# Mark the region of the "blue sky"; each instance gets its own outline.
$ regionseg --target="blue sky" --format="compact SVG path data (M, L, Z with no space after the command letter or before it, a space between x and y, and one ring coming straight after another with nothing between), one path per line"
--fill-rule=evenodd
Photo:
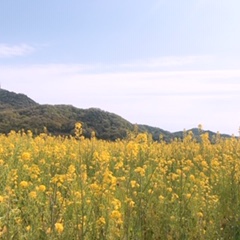
M78 0L60 1L53 0L49 1L29 0L17 1L10 0L0 2L0 81L3 88L8 90L26 94L39 103L60 104L71 104L80 108L97 107L120 115L133 123L142 123L162 128L171 131L176 131L196 127L201 123L205 129L238 135L238 129L240 125L240 115L238 104L240 100L240 33L239 29L240 17L239 13L240 1L236 0L197 0L193 1L183 0L151 0L147 1L139 0L126 1L94 0L84 1Z

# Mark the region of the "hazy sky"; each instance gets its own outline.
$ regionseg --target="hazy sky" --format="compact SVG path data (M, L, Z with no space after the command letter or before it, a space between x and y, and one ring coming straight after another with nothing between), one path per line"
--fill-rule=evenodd
M238 129L240 125L240 33L239 29L240 19L240 0L234 0L120 0L71 0L67 1L57 0L28 0L18 1L9 0L0 2L0 81L2 88L19 93L24 93L39 103L60 104L70 104L80 108L95 107L118 114L133 123L147 124L171 131L176 131L196 127L201 123L205 129L238 135Z

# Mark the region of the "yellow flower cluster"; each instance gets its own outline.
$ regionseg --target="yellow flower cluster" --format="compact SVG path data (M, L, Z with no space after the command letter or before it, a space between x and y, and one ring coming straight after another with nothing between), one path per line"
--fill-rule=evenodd
M0 238L6 239L12 236L21 239L148 239L237 239L240 233L238 229L240 214L240 193L239 189L240 177L240 142L238 138L223 139L217 136L211 142L207 134L202 134L199 141L194 140L192 133L186 134L183 140L176 139L170 143L162 142L153 142L150 136L144 133L130 135L124 140L112 142L97 140L94 136L90 139L83 139L82 134L82 123L77 123L75 127L75 135L71 137L56 137L48 135L46 131L38 136L34 136L31 132L11 132L7 135L0 135L0 171L1 175L0 192Z

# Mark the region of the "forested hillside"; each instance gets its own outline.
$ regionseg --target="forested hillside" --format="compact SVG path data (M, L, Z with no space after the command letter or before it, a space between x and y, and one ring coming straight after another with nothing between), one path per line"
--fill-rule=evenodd
M182 138L184 134L182 130L176 133L172 133L156 127L138 124L134 124L113 113L107 112L97 108L80 109L70 105L42 105L37 103L33 100L23 94L19 94L2 89L0 89L0 133L7 133L13 130L18 131L23 129L26 130L31 130L35 135L43 132L44 127L47 128L48 132L54 135L69 135L74 133L74 126L76 122L81 122L83 126L83 135L86 137L90 137L93 131L94 131L97 138L101 139L110 140L123 139L131 132L147 132L151 134L154 140L159 140L160 136L162 140L171 141L174 137ZM198 129L197 128L192 130L197 139L199 134ZM215 132L208 131L210 138L214 136Z

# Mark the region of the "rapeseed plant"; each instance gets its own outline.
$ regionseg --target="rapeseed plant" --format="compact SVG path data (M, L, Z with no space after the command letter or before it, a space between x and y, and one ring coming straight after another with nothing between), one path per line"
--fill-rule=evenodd
M235 138L223 139L218 135L212 145L207 134L202 134L200 142L196 142L192 133L186 134L183 140L176 139L170 143L160 142L155 142L146 134L135 134L124 140L113 142L98 140L93 135L91 139L83 139L82 134L82 123L77 123L75 127L75 136L67 138L50 136L45 132L36 137L29 131L11 132L6 136L0 134L0 172L1 176L0 191L0 239L9 239L13 236L17 239L188 239L239 239L240 197L239 185L240 179L240 140Z

